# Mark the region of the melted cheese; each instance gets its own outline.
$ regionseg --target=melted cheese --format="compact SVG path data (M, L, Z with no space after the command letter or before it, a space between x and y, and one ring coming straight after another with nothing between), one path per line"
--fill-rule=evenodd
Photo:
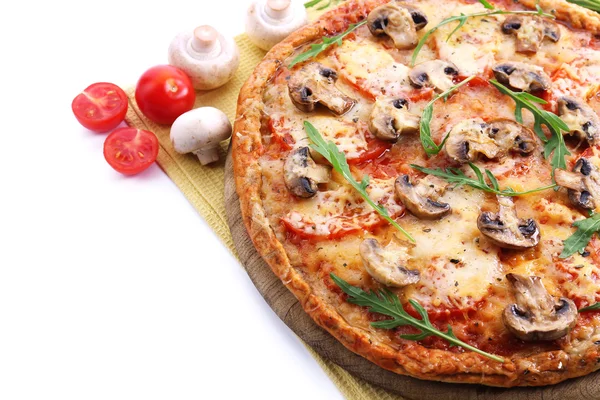
M454 63L462 75L467 76L481 74L495 63L495 56L498 51L500 43L505 39L500 27L501 19L494 16L489 16L484 18L469 18L464 26L452 35L448 41L448 37L455 28L457 24L448 24L437 30L434 35L440 58ZM478 4L456 8L453 15L476 13L486 11L482 5Z
M306 235L317 237L331 237L347 231L358 231L364 229L369 229L381 223L381 219L378 213L369 205L363 199L350 185L344 184L333 190L321 191L315 196L297 203L288 214L281 219L296 232L301 232ZM373 201L384 206L392 217L397 216L404 210L404 206L396 201L394 195L394 179L381 180L377 179L371 179L367 192Z
M600 52L594 50L582 48L577 58L570 63L563 63L556 73L556 77L553 82L552 91L556 98L566 95L582 99L587 99L598 92L598 76L600 76Z
M403 224L419 244L412 250L409 265L421 271L421 282L406 289L406 297L415 298L424 303L438 306L442 304L451 307L462 307L485 297L491 284L501 277L501 267L497 257L497 251L482 239L476 223L484 197L484 193L468 188L457 188L447 192L440 200L452 205L452 214L439 221L416 220Z
M361 153L365 151L367 147L367 143L364 135L365 129L360 130L358 124L338 121L332 122L328 117L318 117L311 120L315 127L323 136L326 140L334 142L341 151L345 153L347 159L354 159L360 157Z
M334 142L342 152L344 152L348 160L359 158L363 152L367 150L367 142L365 136L366 129L362 125L347 121L333 120L325 116L315 116L310 121L326 140ZM275 121L272 125L272 134L280 137L280 141L285 141L284 136L289 135L292 139L292 144L289 145L294 147L305 146L309 143L307 134L302 123L303 119L283 116L282 114L274 114L270 117Z
M353 84L358 86L364 91L370 94L373 98L383 95L391 97L395 97L410 89L410 83L408 77L410 69L403 64L396 62L392 56L382 48L369 43L367 41L359 43L347 40L343 42L342 46L336 50L337 64L341 74L344 78Z

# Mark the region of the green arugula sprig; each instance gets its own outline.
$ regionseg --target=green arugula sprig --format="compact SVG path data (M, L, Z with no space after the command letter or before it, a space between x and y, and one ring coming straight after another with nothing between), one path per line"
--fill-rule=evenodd
M510 11L495 9L490 3L485 0L478 0L488 11L470 14L461 14L457 16L452 16L443 20L434 27L426 32L420 40L413 52L411 63L412 67L415 65L418 55L430 36L441 27L456 21L459 22L453 31L447 36L446 41L447 41L460 29L464 26L469 18L483 17L495 15L517 14L536 15L554 19L553 15L546 13L538 6L536 11Z
M383 329L393 329L400 326L411 326L418 329L421 333L408 335L401 335L400 337L407 340L418 341L422 340L430 336L436 336L446 340L453 346L459 346L499 362L504 362L504 359L495 355L487 353L472 346L462 341L455 336L450 325L448 325L447 332L443 332L434 327L430 321L426 310L416 301L411 299L409 302L415 310L421 317L421 319L416 318L407 313L404 309L398 297L387 289L382 289L378 291L374 291L366 292L359 288L351 285L342 279L332 273L329 277L349 296L348 301L356 305L368 307L369 311L391 317L393 318L389 320L378 321L370 323L373 327Z
M578 5L582 7L587 8L593 11L600 12L600 1L598 0L566 0L572 3Z
M327 159L336 171L340 173L371 207L377 211L380 215L392 225L406 236L413 244L416 240L395 221L390 217L388 211L381 205L374 202L369 196L366 190L369 184L369 175L364 175L360 183L355 180L351 172L345 156L332 141L326 141L314 126L309 121L304 121L304 126L311 143L309 146Z
M596 214L592 213L590 217L585 219L574 222L573 226L577 228L576 232L563 242L564 247L559 257L562 258L567 258L578 252L582 253L595 233L600 232L600 214Z
M355 24L351 24L348 29L344 32L338 35L331 37L322 37L322 43L310 44L310 49L305 52L300 54L292 60L288 67L290 69L297 64L305 61L316 56L330 47L331 45L336 44L341 47L342 43L342 40L348 35L361 26L366 24L367 20L365 20Z
M338 5L341 1L345 1L343 0L329 0L324 4L317 8L317 10L322 10L327 8L333 4ZM313 0L305 3L304 2L304 7L308 9L309 8L319 5L323 0Z
M591 305L580 309L578 311L579 313L584 312L592 311L596 311L600 310L600 302L598 302L596 303Z
M491 184L491 187L486 181L481 170L473 163L469 163L470 167L476 175L477 179L470 178L461 170L457 168L448 168L444 170L440 168L432 169L412 164L410 166L415 169L424 173L439 177L458 186L466 185L486 192L504 196L519 196L555 188L557 185L550 185L522 192L518 192L509 187L501 190L497 179L492 172L486 169L484 171Z
M427 104L422 113L419 127L420 129L420 139L425 152L429 155L434 155L440 152L449 136L448 134L438 146L431 137L431 130L430 125L433 114L433 104L442 97L445 102L451 93L467 83L476 76L471 76L458 84L451 87L451 88L435 97Z
M494 79L489 82L494 85L500 92L512 98L516 102L515 114L515 118L519 123L523 123L522 111L524 107L534 115L534 130L538 137L545 143L544 150L544 155L548 158L552 154L551 164L553 168L566 169L565 156L570 155L565 143L562 131L568 132L569 128L564 121L560 119L557 115L537 107L534 103L541 104L546 104L546 101L529 93L523 92L514 92ZM544 125L549 129L551 135L550 139L547 138L541 126Z

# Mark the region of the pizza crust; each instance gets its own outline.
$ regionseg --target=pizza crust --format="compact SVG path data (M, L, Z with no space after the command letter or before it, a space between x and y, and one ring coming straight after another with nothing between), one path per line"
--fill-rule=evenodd
M262 94L268 83L284 60L300 46L325 36L337 34L347 29L348 25L365 19L371 9L388 2L385 0L349 0L338 7L328 12L316 22L297 31L269 51L240 91L232 141L232 151L235 180L244 223L258 252L290 291L296 296L303 308L319 326L325 329L350 350L368 359L379 366L399 374L408 375L422 379L458 383L473 383L504 387L521 386L537 386L554 384L567 379L585 375L600 368L598 346L590 346L576 358L563 351L544 352L527 357L506 358L506 363L499 363L471 352L457 353L424 347L415 342L403 341L398 349L378 343L372 343L368 335L347 323L333 307L314 291L298 271L293 268L283 246L271 228L262 203L260 189L262 182L262 175L258 160L262 148L261 133L261 118L263 110ZM544 10L552 10L559 20L568 21L574 27L600 32L600 17L595 13L560 0L541 0L540 4ZM521 0L522 5L535 8L536 0Z

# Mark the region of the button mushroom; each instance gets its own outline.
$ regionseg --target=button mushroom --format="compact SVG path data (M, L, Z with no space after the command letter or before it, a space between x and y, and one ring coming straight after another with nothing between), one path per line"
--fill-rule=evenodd
M218 32L211 26L204 25L196 28L193 32L183 32L173 39L168 50L168 57L169 63L183 70L191 78L194 88L198 90L210 90L222 86L234 76L239 64L239 51L232 37L226 37Z
M477 222L478 228L482 234L499 247L511 249L524 249L534 247L539 243L540 233L537 223L532 219L522 219L517 216L512 198L504 196L497 196L499 207L499 213L487 212L482 212L479 216Z
M376 239L370 238L361 242L359 248L359 252L366 270L372 278L384 285L392 287L402 287L416 283L420 280L420 274L418 270L410 270L405 265L409 258L406 247L394 248L391 243L384 249Z
M525 155L530 154L537 147L533 132L528 128L514 121L506 119L497 119L486 123L477 118L463 121L454 126L450 132L445 147L447 154L457 162L463 163L475 161L480 153L491 159L503 157L510 151Z
M369 119L369 130L379 139L392 142L396 142L402 133L412 133L417 131L419 127L420 116L413 114L408 111L409 103L406 99L400 98L392 101L380 99L377 100L371 112Z
M600 144L600 119L594 110L584 102L572 97L564 96L559 98L557 103L558 107L558 114L567 125L570 131L569 133L587 141L591 145L595 145Z
M396 48L401 49L410 49L415 47L418 42L418 37L416 32L426 26L428 21L426 16L422 11L417 8L394 2L390 2L372 10L367 19L367 25L371 33L375 36L388 35L392 40Z
M523 156L525 156L533 152L536 147L536 142L534 134L532 130L517 122L512 120L502 118L490 121L488 124L488 135L494 139L499 148L499 153L496 157L508 151L516 152Z
M178 117L172 125L170 132L170 138L173 146L176 151L181 154L194 153L203 165L217 161L219 158L219 148L220 142L229 138L232 132L232 126L227 117L224 113L217 109L212 107L202 107L187 112Z
M316 103L320 103L337 115L342 115L349 111L354 105L356 101L342 93L335 85L338 78L337 73L332 69L328 68L321 64L316 62L311 62L292 74L291 78L288 82L289 95L291 100L298 109L305 112L313 112Z
M600 170L586 158L580 158L575 164L572 172L559 169L555 170L555 180L558 185L568 189L568 195L570 200L574 205L587 210L593 210L600 205Z
M526 276L510 273L505 276L511 284L515 297L515 303L505 307L503 314L503 321L508 330L518 338L525 341L546 340L555 340L565 336L576 323L577 309L573 301L564 297L558 298L554 297L549 294L538 276Z
M548 90L551 86L551 82L550 78L541 67L521 62L509 61L511 62L504 62L494 65L492 69L497 80L501 83L508 86L514 90L529 92L544 90Z
M514 34L516 38L516 52L536 53L545 37L557 43L561 36L561 32L558 24L546 18L542 18L535 16L511 15L505 19L502 25L502 31L506 34Z
M458 76L459 72L456 66L452 63L441 60L431 60L419 64L414 67L409 74L409 78L412 84L417 87L433 87L438 92L444 92L451 88L454 84L452 80Z
M250 40L258 47L266 51L270 50L273 46L281 41L308 22L307 12L301 1L281 0L258 0L253 3L248 10L245 25L247 34Z
M295 196L303 198L309 198L315 195L318 190L318 184L328 182L330 178L330 169L326 166L315 163L310 153L309 147L305 146L293 150L287 157L284 164L284 182L289 191Z
M498 153L498 146L493 138L488 133L489 127L482 119L476 118L462 121L455 125L451 130L445 145L445 149L448 155L456 161L462 163L474 161L480 153L489 158L494 158Z
M443 192L446 186L444 182L432 176L428 176L415 185L412 184L409 175L400 175L395 182L395 191L396 195L410 212L418 218L431 220L434 219L440 219L451 212L451 208L449 204L437 201L439 197Z

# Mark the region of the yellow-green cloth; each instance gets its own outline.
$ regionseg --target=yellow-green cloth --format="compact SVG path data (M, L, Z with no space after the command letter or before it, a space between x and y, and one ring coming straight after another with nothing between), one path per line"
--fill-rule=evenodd
M129 98L129 109L125 120L129 125L155 133L158 138L160 146L157 162L234 255L236 254L231 235L226 219L224 200L224 164L226 144L223 144L221 162L207 166L202 166L194 155L181 155L175 152L169 139L169 126L156 124L145 117L138 108L134 96L134 87L126 91ZM237 98L240 88L266 53L255 46L248 40L247 35L243 34L235 38L240 51L241 60L239 68L234 78L224 86L216 90L197 93L195 107L210 106L221 109L232 122L235 118ZM354 377L337 365L323 358L308 346L306 347L347 399L354 400L382 400L387 399L402 400L402 398ZM315 16L314 11L311 16Z

